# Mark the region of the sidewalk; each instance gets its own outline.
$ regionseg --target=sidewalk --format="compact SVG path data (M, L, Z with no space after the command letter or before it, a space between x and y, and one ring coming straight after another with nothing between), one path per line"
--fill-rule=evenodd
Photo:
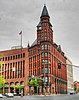
M31 95L32 96L65 96L69 94L48 94L44 95L43 94L39 95ZM29 95L29 96L30 96L30 95Z

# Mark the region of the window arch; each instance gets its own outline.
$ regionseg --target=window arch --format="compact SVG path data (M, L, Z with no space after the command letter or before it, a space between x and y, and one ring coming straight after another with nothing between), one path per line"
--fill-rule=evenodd
M20 85L24 85L24 81L22 81L21 80Z

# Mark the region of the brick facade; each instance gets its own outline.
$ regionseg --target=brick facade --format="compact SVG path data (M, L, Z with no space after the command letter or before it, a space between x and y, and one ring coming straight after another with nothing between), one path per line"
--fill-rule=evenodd
M45 91L49 93L49 92L52 93L67 93L67 75L66 64L65 66L66 62L66 58L64 53L61 49L61 46L56 44L55 42L54 44L53 37L53 31L52 26L50 22L50 17L47 10L46 6L44 6L41 17L40 16L40 21L38 25L37 26L37 38L29 48L29 76L31 77L32 75L40 77L42 79L44 78L45 79L45 83L42 85L41 89L41 93L44 93ZM61 69L58 69L58 63L63 63Z
M28 88L27 82L28 78L34 76L44 80L44 84L43 82L42 85L38 90L39 94L49 93L55 94L56 93L67 93L67 77L66 62L66 58L64 53L61 49L61 46L56 44L53 40L53 31L52 24L50 22L50 17L47 10L45 4L41 15L39 24L37 26L37 37L36 39L30 47L28 44L28 48L18 49L12 50L8 50L0 52L1 53L5 54L4 55L2 59L3 63L4 62L3 66L1 70L4 70L4 72L0 73L1 74L5 76L6 82L8 82L8 86L6 88L8 88L8 92L17 92L16 90L12 90L11 87L13 85L24 85L24 89L23 90L24 94L31 91L29 90L31 89L30 87ZM17 68L16 69L16 71L14 72L7 70L13 67ZM58 69L58 63L65 63L61 65L61 69ZM3 92L5 91L5 87L3 90ZM18 70L18 75L17 73ZM35 88L34 86L33 88Z
M24 87L23 90L24 94L25 94L29 91L26 91L26 88L28 88L27 84L29 72L29 69L28 64L29 66L28 57L28 49L26 48L21 49L23 50L19 49L11 50L1 51L0 54L3 54L3 56L1 60L3 63L1 67L0 68L1 72L0 75L3 75L5 78L6 82L8 85L7 86L3 88L3 93L9 92L13 92L11 93L15 92L20 93L21 91L19 89L17 90L12 87L16 86L20 86L20 85ZM15 68L15 71L11 70L14 68Z

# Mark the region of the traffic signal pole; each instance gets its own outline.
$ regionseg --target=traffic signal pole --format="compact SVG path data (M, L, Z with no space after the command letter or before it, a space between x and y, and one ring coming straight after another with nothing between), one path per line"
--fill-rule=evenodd
M71 64L67 64L59 62L62 64L60 65L67 65L72 66L78 68L79 68L79 66Z
M60 62L57 62L62 64L60 65L67 65L72 66L78 68L79 68L79 66L76 65L63 63L60 59L55 56L56 55L52 53L55 58Z

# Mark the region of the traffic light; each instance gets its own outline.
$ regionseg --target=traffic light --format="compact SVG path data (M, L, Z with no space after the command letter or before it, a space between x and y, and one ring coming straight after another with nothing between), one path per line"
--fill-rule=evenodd
M58 63L58 69L61 69L61 63Z

